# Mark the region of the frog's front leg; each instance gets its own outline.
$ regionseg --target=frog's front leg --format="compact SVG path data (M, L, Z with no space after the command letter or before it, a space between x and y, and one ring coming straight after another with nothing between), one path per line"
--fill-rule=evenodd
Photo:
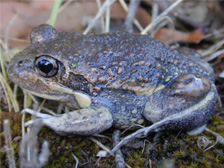
M53 116L44 114L40 114L33 112L30 110L23 110L26 111L26 112L41 118L44 124L48 127L55 131L57 133L61 135L69 135L73 134L80 135L90 135L101 132L111 127L113 122L112 116L110 112L107 108L100 106L91 106L89 107L84 109L76 110L68 113L60 114L62 115Z
M165 119L171 119L167 123L162 126L158 129L165 130L188 130L186 131L197 130L193 134L199 133L203 131L207 122L211 117L217 98L217 91L215 85L208 79L202 76L196 74L192 74L188 73L180 76L175 79L169 84L164 89L154 93L150 98L149 102L146 104L144 114L145 118L153 123L156 123Z

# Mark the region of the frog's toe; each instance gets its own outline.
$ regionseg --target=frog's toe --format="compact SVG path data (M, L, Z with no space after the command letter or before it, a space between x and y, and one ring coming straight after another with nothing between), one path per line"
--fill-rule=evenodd
M202 76L195 74L185 74L178 77L173 81L167 85L165 89L155 92L150 98L149 102L146 103L145 109L143 113L146 119L154 123L158 122L164 119L168 119L170 121L166 123L163 129L193 130L194 129L205 125L210 118L213 112L214 107L217 99L217 91L215 85L208 79Z
M202 133L206 127L206 124L203 125L198 127L194 129L187 132L187 134L192 136L195 135Z
M59 116L43 119L43 123L47 126L54 130L57 133L61 135L69 135L73 134L80 135L89 135L101 132L111 127L113 122L112 116L110 112L107 108L100 106L94 107L90 106L89 108L82 109L73 111L73 112L66 113Z

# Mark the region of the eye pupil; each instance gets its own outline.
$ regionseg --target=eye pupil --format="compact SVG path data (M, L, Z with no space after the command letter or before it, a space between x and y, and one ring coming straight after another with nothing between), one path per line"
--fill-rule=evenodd
M49 78L52 77L56 76L61 66L61 63L59 61L52 57L47 55L43 55L39 57L35 60L34 64L35 68L35 69L41 76Z
M50 61L46 60L41 60L38 62L38 66L41 71L47 74L52 71L53 67L53 65Z

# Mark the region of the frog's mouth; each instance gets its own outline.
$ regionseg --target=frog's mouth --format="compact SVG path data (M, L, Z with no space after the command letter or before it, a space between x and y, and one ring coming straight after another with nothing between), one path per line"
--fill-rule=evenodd
M62 85L55 83L51 83L47 85L50 87L51 91L54 90L55 90L55 94L49 93L43 93L37 92L30 90L24 89L28 92L39 97L40 97L53 100L62 101L66 101L71 102L72 98L73 97L74 97L76 101L75 106L77 106L81 108L85 108L90 106L91 104L91 100L89 96L83 93L77 91L73 91L73 90Z
M89 107L91 103L91 100L89 96L85 94L80 92L74 91L71 89L57 83L53 82L47 85L52 89L50 90L55 90L55 92L64 93L62 94L51 94L39 93L29 90L27 91L34 95L48 99L55 100L60 100L58 101L65 100L69 100L69 95L73 95L79 106L79 107L84 108Z

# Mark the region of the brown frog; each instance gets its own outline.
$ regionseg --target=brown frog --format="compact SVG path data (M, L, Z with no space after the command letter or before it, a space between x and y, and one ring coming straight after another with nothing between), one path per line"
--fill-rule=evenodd
M44 124L51 128L58 133L62 135L73 134L88 135L101 132L113 126L122 129L132 126L133 127L150 123L156 123L167 120L153 131L168 130L185 130L189 131L201 128L196 133L203 131L207 122L213 113L213 109L217 99L217 92L214 83L214 74L212 68L205 62L198 57L194 57L195 53L188 55L184 52L179 52L175 50L171 50L169 47L147 35L130 34L125 32L121 32L102 34L92 34L84 36L78 33L57 31L51 26L45 24L34 28L31 34L31 45L20 52L12 59L8 67L8 74L11 80L31 93L40 97L56 100L68 103L74 108L74 111L53 117L49 115L42 116Z

